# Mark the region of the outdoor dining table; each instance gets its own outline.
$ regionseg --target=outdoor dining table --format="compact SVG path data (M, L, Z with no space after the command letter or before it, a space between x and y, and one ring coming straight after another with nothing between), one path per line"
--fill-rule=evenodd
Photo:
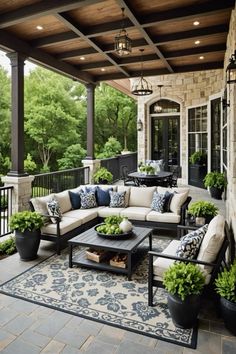
M162 171L159 172L155 174L146 174L139 172L133 172L128 174L129 179L130 178L133 178L136 183L139 187L140 185L153 186L170 186L171 188L171 183L173 174L172 172Z

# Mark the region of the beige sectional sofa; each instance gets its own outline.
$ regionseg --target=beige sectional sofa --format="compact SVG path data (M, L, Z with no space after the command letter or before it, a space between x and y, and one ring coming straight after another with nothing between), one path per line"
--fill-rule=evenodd
M53 199L57 200L60 206L62 218L56 218L56 222L52 223L49 218L47 223L41 228L41 238L47 240L56 242L57 246L57 251L59 254L62 244L62 242L69 239L100 222L104 218L111 215L117 215L126 217L137 225L146 225L154 228L163 229L177 229L177 225L185 223L185 211L191 199L188 188L178 188L150 187L130 187L118 185L100 185L99 187L105 190L108 188L113 188L113 191L121 192L125 191L125 207L119 208L120 207L112 208L108 206L100 206L89 209L72 209L72 206L68 190L59 193L53 194L43 197L32 198L30 202L32 209L44 215L48 215L47 203ZM171 211L169 212L160 213L151 209L153 195L156 190L159 193L164 194L167 190L175 193L171 201L170 207ZM76 193L88 186L86 185L70 190ZM96 186L88 185L95 188Z

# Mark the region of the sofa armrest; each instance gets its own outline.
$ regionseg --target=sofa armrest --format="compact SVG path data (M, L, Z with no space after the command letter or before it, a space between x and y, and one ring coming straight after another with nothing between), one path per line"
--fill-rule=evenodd
M181 225L185 225L186 211L189 204L192 199L192 197L188 196L186 200L181 207L180 214L181 217L180 222Z
M203 265L209 266L213 267L216 266L216 263L205 262L195 259L189 259L175 256L162 253L151 251L148 252L149 256L149 259L152 260L154 256L169 259L179 261L188 262Z

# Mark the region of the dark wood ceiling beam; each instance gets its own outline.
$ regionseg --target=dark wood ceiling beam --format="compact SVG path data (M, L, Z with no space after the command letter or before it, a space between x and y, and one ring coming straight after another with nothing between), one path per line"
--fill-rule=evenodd
M86 36L81 30L78 26L78 25L69 15L65 13L66 14L58 14L56 15L59 20L61 21L80 37L83 39L92 47L99 53L101 54L110 62L120 71L127 77L129 77L129 73L118 65L114 58L113 58L108 54L103 52L103 51L99 44L94 40L87 38Z
M225 42L221 44L211 45L199 47L191 48L180 50L178 50L170 52L166 52L165 55L165 56L168 60L171 59L187 56L189 56L199 54L203 54L213 52L225 52L226 48Z
M145 39L141 38L140 39L132 40L132 48L143 47L148 45L148 44ZM110 44L102 46L103 51L107 53L112 52L114 52L114 44Z
M98 25L92 26L83 30L84 34L88 37L91 38L104 35L105 34L113 33L114 31L118 31L122 28L123 28L124 23L123 20L117 20L119 21L115 21ZM131 19L127 19L125 22L125 28L126 30L135 26L133 24L130 20Z
M29 42L32 47L43 47L52 45L62 42L72 40L78 38L78 34L77 36L73 31L69 31L61 33L60 33L44 37L32 40Z
M125 78L119 73L115 74L109 74L99 75L95 76L97 82L102 81L113 80ZM143 74L144 76L148 76L161 75L170 74L170 73L167 68L162 68L164 69L155 69L144 71ZM130 72L130 78L135 78L140 76L140 71Z
M72 10L76 8L87 6L96 3L104 1L102 0L53 0L47 1L43 0L42 2L21 7L19 9L4 13L4 14L0 15L0 28L4 28L24 22L35 18L49 15L54 14L58 12L63 12Z
M86 64L76 66L78 69L83 71L84 70L94 69L98 68L109 67L113 66L113 64L107 61L101 61L99 62L88 63Z
M53 70L69 76L78 80L83 83L93 83L94 81L93 77L90 73L81 72L71 65L67 63L60 61L56 59L52 56L48 54L37 48L33 48L27 43L4 30L0 30L0 46L4 47L8 51L15 51L24 54L27 58L31 59L38 64L45 66Z
M213 62L203 63L194 65L188 65L177 67L175 67L175 72L178 73L196 71L208 70L215 69L222 69L224 65L224 61L216 61L218 62Z
M160 45L166 44L170 42L186 40L186 39L197 38L217 34L224 33L228 33L228 26L226 25L216 25L218 26L214 26L197 29L186 31L173 33L164 35L156 36L152 36L152 39L155 44Z
M157 46L155 45L145 29L143 28L142 27L134 12L126 2L127 1L121 0L116 0L119 4L121 7L125 8L125 12L126 14L140 32L149 45L157 55L163 62L164 66L171 72L173 73L173 70L170 65Z
M158 13L154 13L147 15L147 14L139 21L143 27L148 27L159 24L162 24L174 21L182 21L188 19L197 19L197 16L207 16L210 14L214 14L214 16L227 9L231 10L235 5L235 0L231 0L217 1L213 0L209 2L202 4L202 6L197 3L193 5L185 7L180 7L172 9L167 11L163 11Z
M71 51L63 52L59 54L56 55L56 58L60 60L68 58L78 57L86 55L94 54L98 52L93 48L89 47L88 48L84 48L72 50Z

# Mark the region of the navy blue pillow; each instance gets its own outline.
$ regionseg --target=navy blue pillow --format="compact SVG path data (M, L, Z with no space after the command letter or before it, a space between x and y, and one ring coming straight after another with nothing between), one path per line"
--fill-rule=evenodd
M81 206L81 199L79 194L71 191L69 191L69 195L72 207L72 209L79 209Z
M109 188L105 190L101 188L98 186L96 190L96 197L98 206L109 206L110 202L110 196L109 191L113 191L113 188Z
M85 193L94 192L96 195L97 187L96 185L95 187L89 186L85 186L85 190L84 188Z
M170 212L170 204L173 197L174 193L170 193L169 191L166 191L164 195L164 199L163 212Z

